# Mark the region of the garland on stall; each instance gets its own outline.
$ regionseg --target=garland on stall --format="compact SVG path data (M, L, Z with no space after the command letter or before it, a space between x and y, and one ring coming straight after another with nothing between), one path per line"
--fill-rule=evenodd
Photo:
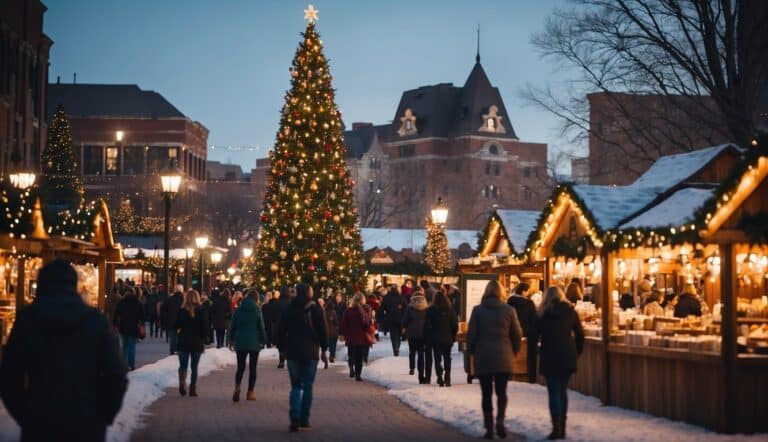
M15 187L8 180L4 179L0 181L0 233L9 234L11 238L16 237L24 238L33 231L34 227L32 221L34 205L39 193L37 187L32 187L22 190Z
M576 259L580 262L584 260L591 245L591 241L587 235L585 235L572 240L565 237L561 237L557 239L552 248L553 253L557 256L563 256L563 257Z

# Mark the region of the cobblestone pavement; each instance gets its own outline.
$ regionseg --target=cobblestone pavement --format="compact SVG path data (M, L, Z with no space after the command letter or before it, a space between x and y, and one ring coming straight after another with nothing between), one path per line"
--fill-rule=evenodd
M215 441L219 442L255 440L266 441L291 440L314 441L438 441L442 442L475 440L442 423L425 418L387 393L385 389L369 382L356 382L348 377L339 366L317 371L311 420L314 429L309 433L288 433L288 399L289 387L287 370L278 370L274 359L259 362L256 401L246 401L244 390L239 404L231 401L234 379L234 366L220 370L200 379L198 383L198 398L180 397L177 390L169 389L164 397L150 406L146 426L133 434L132 441Z

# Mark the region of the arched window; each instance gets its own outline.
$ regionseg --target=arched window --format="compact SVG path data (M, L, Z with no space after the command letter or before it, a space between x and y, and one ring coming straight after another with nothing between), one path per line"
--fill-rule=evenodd
M487 125L488 129L493 130L495 130L495 122L496 124L495 118L488 118L487 121Z
M489 147L488 152L493 155L498 155L499 153L499 149L497 145L493 144Z

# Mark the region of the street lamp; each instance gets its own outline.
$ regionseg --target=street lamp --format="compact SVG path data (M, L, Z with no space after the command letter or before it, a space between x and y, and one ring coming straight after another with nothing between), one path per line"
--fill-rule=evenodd
M195 243L198 249L200 249L200 254L199 258L200 264L200 273L199 290L202 294L203 289L204 271L204 250L208 244L208 237L204 235L201 235L195 238Z
M170 226L170 220L171 200L178 192L181 181L181 177L175 169L172 163L161 175L161 183L165 206L164 241L164 273L166 293L170 293L169 253L170 247L170 240L169 236ZM121 131L118 131L118 138L122 139Z
M432 221L436 224L440 225L445 226L447 220L448 212L448 208L443 202L442 198L438 196L438 201L436 205L431 209Z
M23 190L29 188L35 183L36 175L32 172L26 171L20 166L21 160L22 162L21 154L17 148L11 156L11 159L14 164L14 172L8 175L11 183L14 187Z
M253 249L248 247L246 247L242 249L242 254L245 259L247 259L251 257L253 253Z
M227 246L230 247L235 247L237 244L237 240L231 237L230 236L227 240Z
M211 276L209 279L209 285L212 285L213 281L213 279L216 275L216 269L217 265L221 261L223 257L222 253L218 252L219 251L215 251L210 254L210 259L213 266L213 268L211 272Z

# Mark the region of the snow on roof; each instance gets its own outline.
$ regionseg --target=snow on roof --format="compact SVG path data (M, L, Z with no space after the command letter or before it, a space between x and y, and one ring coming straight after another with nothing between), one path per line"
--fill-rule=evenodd
M519 252L525 247L530 233L536 229L539 217L541 213L540 211L519 210L507 210L497 209L496 213L500 219L512 245L513 250Z
M623 229L636 228L656 228L674 226L678 226L693 220L695 212L705 204L705 202L714 196L714 189L684 188L674 193L658 204L627 222L619 227Z
M399 251L405 249L411 249L418 252L423 248L426 243L427 234L425 229L396 229L374 228L361 228L361 235L363 240L364 250L369 250L377 247L381 249L388 247L394 250ZM478 232L473 230L446 230L449 248L456 249L464 243L466 243L474 249L476 246Z
M722 144L690 152L664 156L655 161L653 165L630 186L638 187L657 188L663 191L681 183L695 174L704 167L726 149L734 148L738 149L734 144Z
M620 222L643 208L654 200L657 196L657 192L652 189L644 188L637 188L633 186L620 186L576 185L572 189L583 201L587 208L592 214L598 228L603 231L613 228Z

